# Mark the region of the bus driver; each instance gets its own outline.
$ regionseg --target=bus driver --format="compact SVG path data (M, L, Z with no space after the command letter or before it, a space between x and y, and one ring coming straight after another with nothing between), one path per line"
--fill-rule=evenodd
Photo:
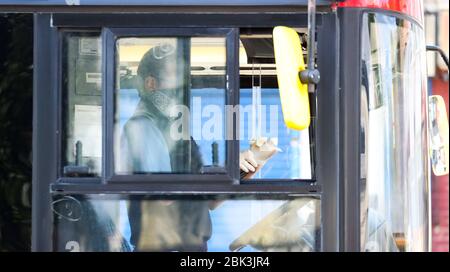
M170 116L169 109L172 105L183 104L184 88L175 86L177 79L177 63L176 54L169 52L174 49L169 45L153 47L145 53L140 62L137 70L138 80L138 89L140 100L133 115L124 126L121 138L119 171L136 174L143 173L199 173L202 166L202 160L200 150L194 140L174 139L170 135L170 127L176 119ZM147 200L141 198L137 200L131 200L128 206L128 213L131 230L131 243L136 251L206 251L207 240L211 237L211 224L209 210L217 206L218 202L197 201L189 200L163 201ZM255 172L258 166L252 152L248 150L240 154L240 170L246 172Z

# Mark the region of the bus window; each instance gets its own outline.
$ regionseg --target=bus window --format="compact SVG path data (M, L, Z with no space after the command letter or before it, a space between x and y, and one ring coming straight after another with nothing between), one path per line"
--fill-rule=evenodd
M257 157L258 167L256 173L241 171L241 178L264 179L313 179L313 159L314 149L311 137L314 129L314 108L311 107L311 127L300 131L288 128L284 122L276 74L276 69L274 59L273 44L271 34L265 36L259 35L241 35L240 52L240 80L241 84L240 93L240 121L239 136L241 152L251 151Z
M135 38L127 37L118 39L116 45L117 66L116 71L117 79L115 95L114 136L115 173L121 175L156 173L198 173L224 171L225 161L225 123L224 114L226 79L226 49L225 37L143 37Z
M111 195L67 195L54 197L52 205L54 228L54 243L56 251L215 251L223 252L230 251L252 252L257 251L321 251L320 207L320 199L314 196L303 197L273 196L269 198L261 196L188 196L127 196Z
M427 234L428 208L428 176L426 123L427 97L423 68L424 50L423 32L419 26L406 20L379 14L365 14L363 22L362 35L361 134L364 139L361 154L361 251L426 251L428 246Z
M62 69L62 98L63 102L62 145L62 168L63 176L70 177L76 177L97 176L101 175L102 169L102 106L101 41L99 33L79 32L63 32Z

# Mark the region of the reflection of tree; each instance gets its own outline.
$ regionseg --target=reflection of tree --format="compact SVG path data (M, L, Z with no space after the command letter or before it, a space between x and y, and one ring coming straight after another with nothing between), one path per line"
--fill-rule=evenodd
M33 32L32 15L19 14L21 15L0 15L0 170L0 251L30 251L31 233L31 189L31 149L32 127L32 66L33 56L32 47Z

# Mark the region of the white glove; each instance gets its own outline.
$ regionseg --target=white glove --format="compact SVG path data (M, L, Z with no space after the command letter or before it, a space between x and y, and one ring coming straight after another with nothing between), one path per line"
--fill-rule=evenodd
M249 172L254 173L262 167L267 161L271 157L276 153L281 150L277 147L277 139L271 138L273 139L262 138L250 141L250 149L240 153L240 169L248 174ZM249 174L245 177L249 178Z
M247 173L251 172L255 172L258 166L258 164L255 159L254 156L253 152L251 150L247 150L240 153L239 163L240 167L241 170Z

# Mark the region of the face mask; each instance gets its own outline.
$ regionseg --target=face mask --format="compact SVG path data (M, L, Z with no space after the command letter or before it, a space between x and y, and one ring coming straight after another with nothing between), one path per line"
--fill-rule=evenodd
M177 116L171 116L171 109L178 104L179 104L179 99L177 99L177 93L176 89L167 89L163 90L159 90L148 92L145 95L144 99L147 101L152 103L165 117L173 119Z

